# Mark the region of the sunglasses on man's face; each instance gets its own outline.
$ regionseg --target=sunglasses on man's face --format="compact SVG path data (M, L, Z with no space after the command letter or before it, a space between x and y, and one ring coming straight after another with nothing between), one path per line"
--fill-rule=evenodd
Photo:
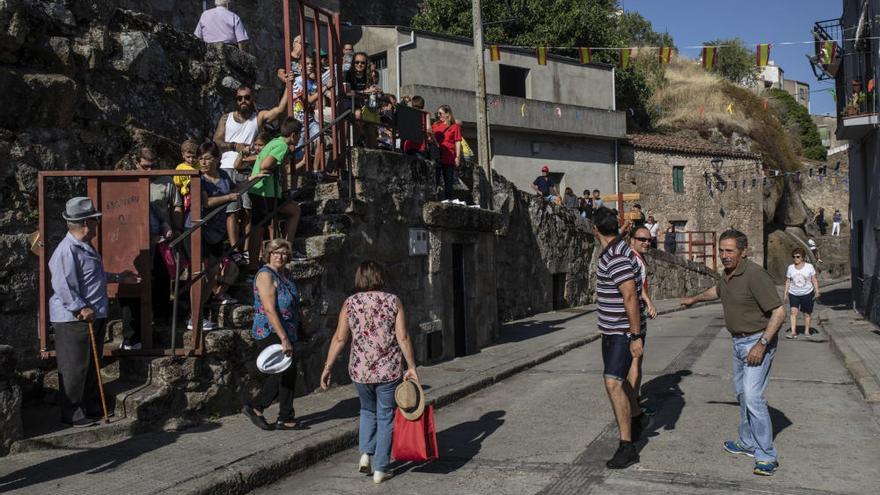
M794 255L793 258L796 259L800 259L803 257L800 255Z
M361 61L357 60L352 63L355 65L366 65L367 62L365 61Z
M252 97L250 94L245 94L247 95L237 95L236 98L237 101L250 101Z
M636 241L643 242L650 242L652 239L649 237L633 237Z

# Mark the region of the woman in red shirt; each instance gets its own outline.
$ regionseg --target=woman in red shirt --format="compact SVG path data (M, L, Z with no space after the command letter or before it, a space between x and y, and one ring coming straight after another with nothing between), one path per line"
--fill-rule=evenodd
M447 201L452 199L455 167L461 166L461 130L460 125L456 123L450 107L442 104L437 110L438 121L433 124L432 129L435 141L440 150L440 163L436 170L436 180L439 185L442 176L444 191L444 197Z

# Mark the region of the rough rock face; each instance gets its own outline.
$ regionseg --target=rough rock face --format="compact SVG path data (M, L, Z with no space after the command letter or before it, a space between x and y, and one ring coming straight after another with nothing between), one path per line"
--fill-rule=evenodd
M257 60L229 46L207 46L187 32L181 32L142 13L117 8L118 3L105 0L84 1L8 0L0 2L0 108L0 159L5 165L0 190L0 253L0 325L21 330L7 339L19 355L20 366L32 367L36 353L35 330L37 262L29 252L28 234L35 231L37 218L36 177L39 170L111 169L123 162L139 145L155 146L164 164L177 164L180 142L187 138L201 139L210 136L219 115L232 101L234 89L241 82L253 83ZM48 199L56 210L71 195L84 193L84 184L77 180L54 180L48 184Z
M17 383L15 375L15 357L12 347L5 345L0 345L0 456L5 455L14 441L22 438L22 424L20 410L22 398L21 390Z

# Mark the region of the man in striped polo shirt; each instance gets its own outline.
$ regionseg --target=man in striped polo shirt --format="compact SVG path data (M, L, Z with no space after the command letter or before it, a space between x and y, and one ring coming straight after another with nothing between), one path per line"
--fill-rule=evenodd
M635 255L623 236L619 235L617 213L602 206L593 215L594 234L599 240L603 249L597 264L598 327L602 335L603 372L605 385L619 429L620 440L618 449L606 465L610 469L623 469L639 461L639 456L634 444L643 428L641 411L638 407L636 393L626 379L634 357L642 356L643 349L642 337L645 329L644 306L641 296L642 284L641 269Z

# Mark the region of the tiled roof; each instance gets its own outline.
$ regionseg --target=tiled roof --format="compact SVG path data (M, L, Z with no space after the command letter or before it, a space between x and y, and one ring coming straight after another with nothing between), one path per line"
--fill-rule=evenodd
M629 134L628 139L633 146L638 149L687 153L694 154L720 156L748 158L760 159L760 155L755 153L737 150L728 146L720 145L698 138L656 134Z

